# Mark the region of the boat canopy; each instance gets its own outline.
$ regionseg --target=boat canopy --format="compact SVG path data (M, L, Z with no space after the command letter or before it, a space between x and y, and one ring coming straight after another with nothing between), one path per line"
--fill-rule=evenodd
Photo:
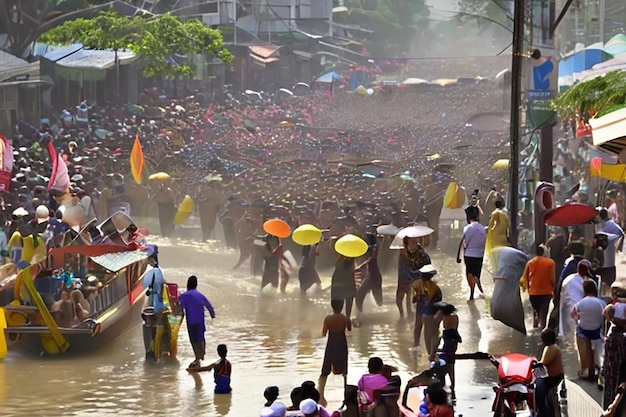
M138 250L122 252L108 253L98 256L91 257L91 260L97 264L110 271L116 272L136 262L146 259L151 255L151 251L138 249Z

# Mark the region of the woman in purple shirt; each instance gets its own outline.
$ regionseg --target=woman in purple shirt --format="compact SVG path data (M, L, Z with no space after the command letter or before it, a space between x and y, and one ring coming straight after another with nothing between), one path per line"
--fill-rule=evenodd
M204 307L208 310L213 320L215 317L215 312L213 307L209 300L201 293L197 289L197 276L189 276L187 283L187 291L179 296L179 301L183 309L183 319L186 315L186 320L190 341L195 355L195 359L189 366L189 368L200 367L205 355L205 340Z

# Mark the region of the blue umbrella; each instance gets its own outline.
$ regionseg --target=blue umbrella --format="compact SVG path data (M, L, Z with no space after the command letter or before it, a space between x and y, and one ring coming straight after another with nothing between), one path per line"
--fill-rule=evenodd
M331 83L339 80L340 78L339 74L334 71L325 74L321 76L316 80L317 82L326 83Z

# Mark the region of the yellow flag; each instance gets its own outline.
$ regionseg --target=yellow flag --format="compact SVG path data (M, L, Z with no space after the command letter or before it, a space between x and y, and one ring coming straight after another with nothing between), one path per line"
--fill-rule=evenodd
M138 133L137 133L130 155L130 162L131 172L134 179L137 183L141 184L142 180L142 173L144 162L144 158L141 143L140 144Z

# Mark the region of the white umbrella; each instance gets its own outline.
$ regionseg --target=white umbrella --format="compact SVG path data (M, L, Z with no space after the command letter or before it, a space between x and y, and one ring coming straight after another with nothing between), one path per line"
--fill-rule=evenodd
M429 227L425 226L418 225L416 226L412 226L406 227L400 230L396 235L390 245L390 249L403 249L404 247L403 241L404 237L415 238L424 237L431 234L435 231Z
M394 236L402 229L392 224L388 224L390 225L384 225L378 226L376 230L378 234L383 235L387 235Z
M431 228L426 226L418 225L413 226L409 226L402 229L396 234L396 238L402 239L405 237L413 238L424 237L430 235L435 231Z

